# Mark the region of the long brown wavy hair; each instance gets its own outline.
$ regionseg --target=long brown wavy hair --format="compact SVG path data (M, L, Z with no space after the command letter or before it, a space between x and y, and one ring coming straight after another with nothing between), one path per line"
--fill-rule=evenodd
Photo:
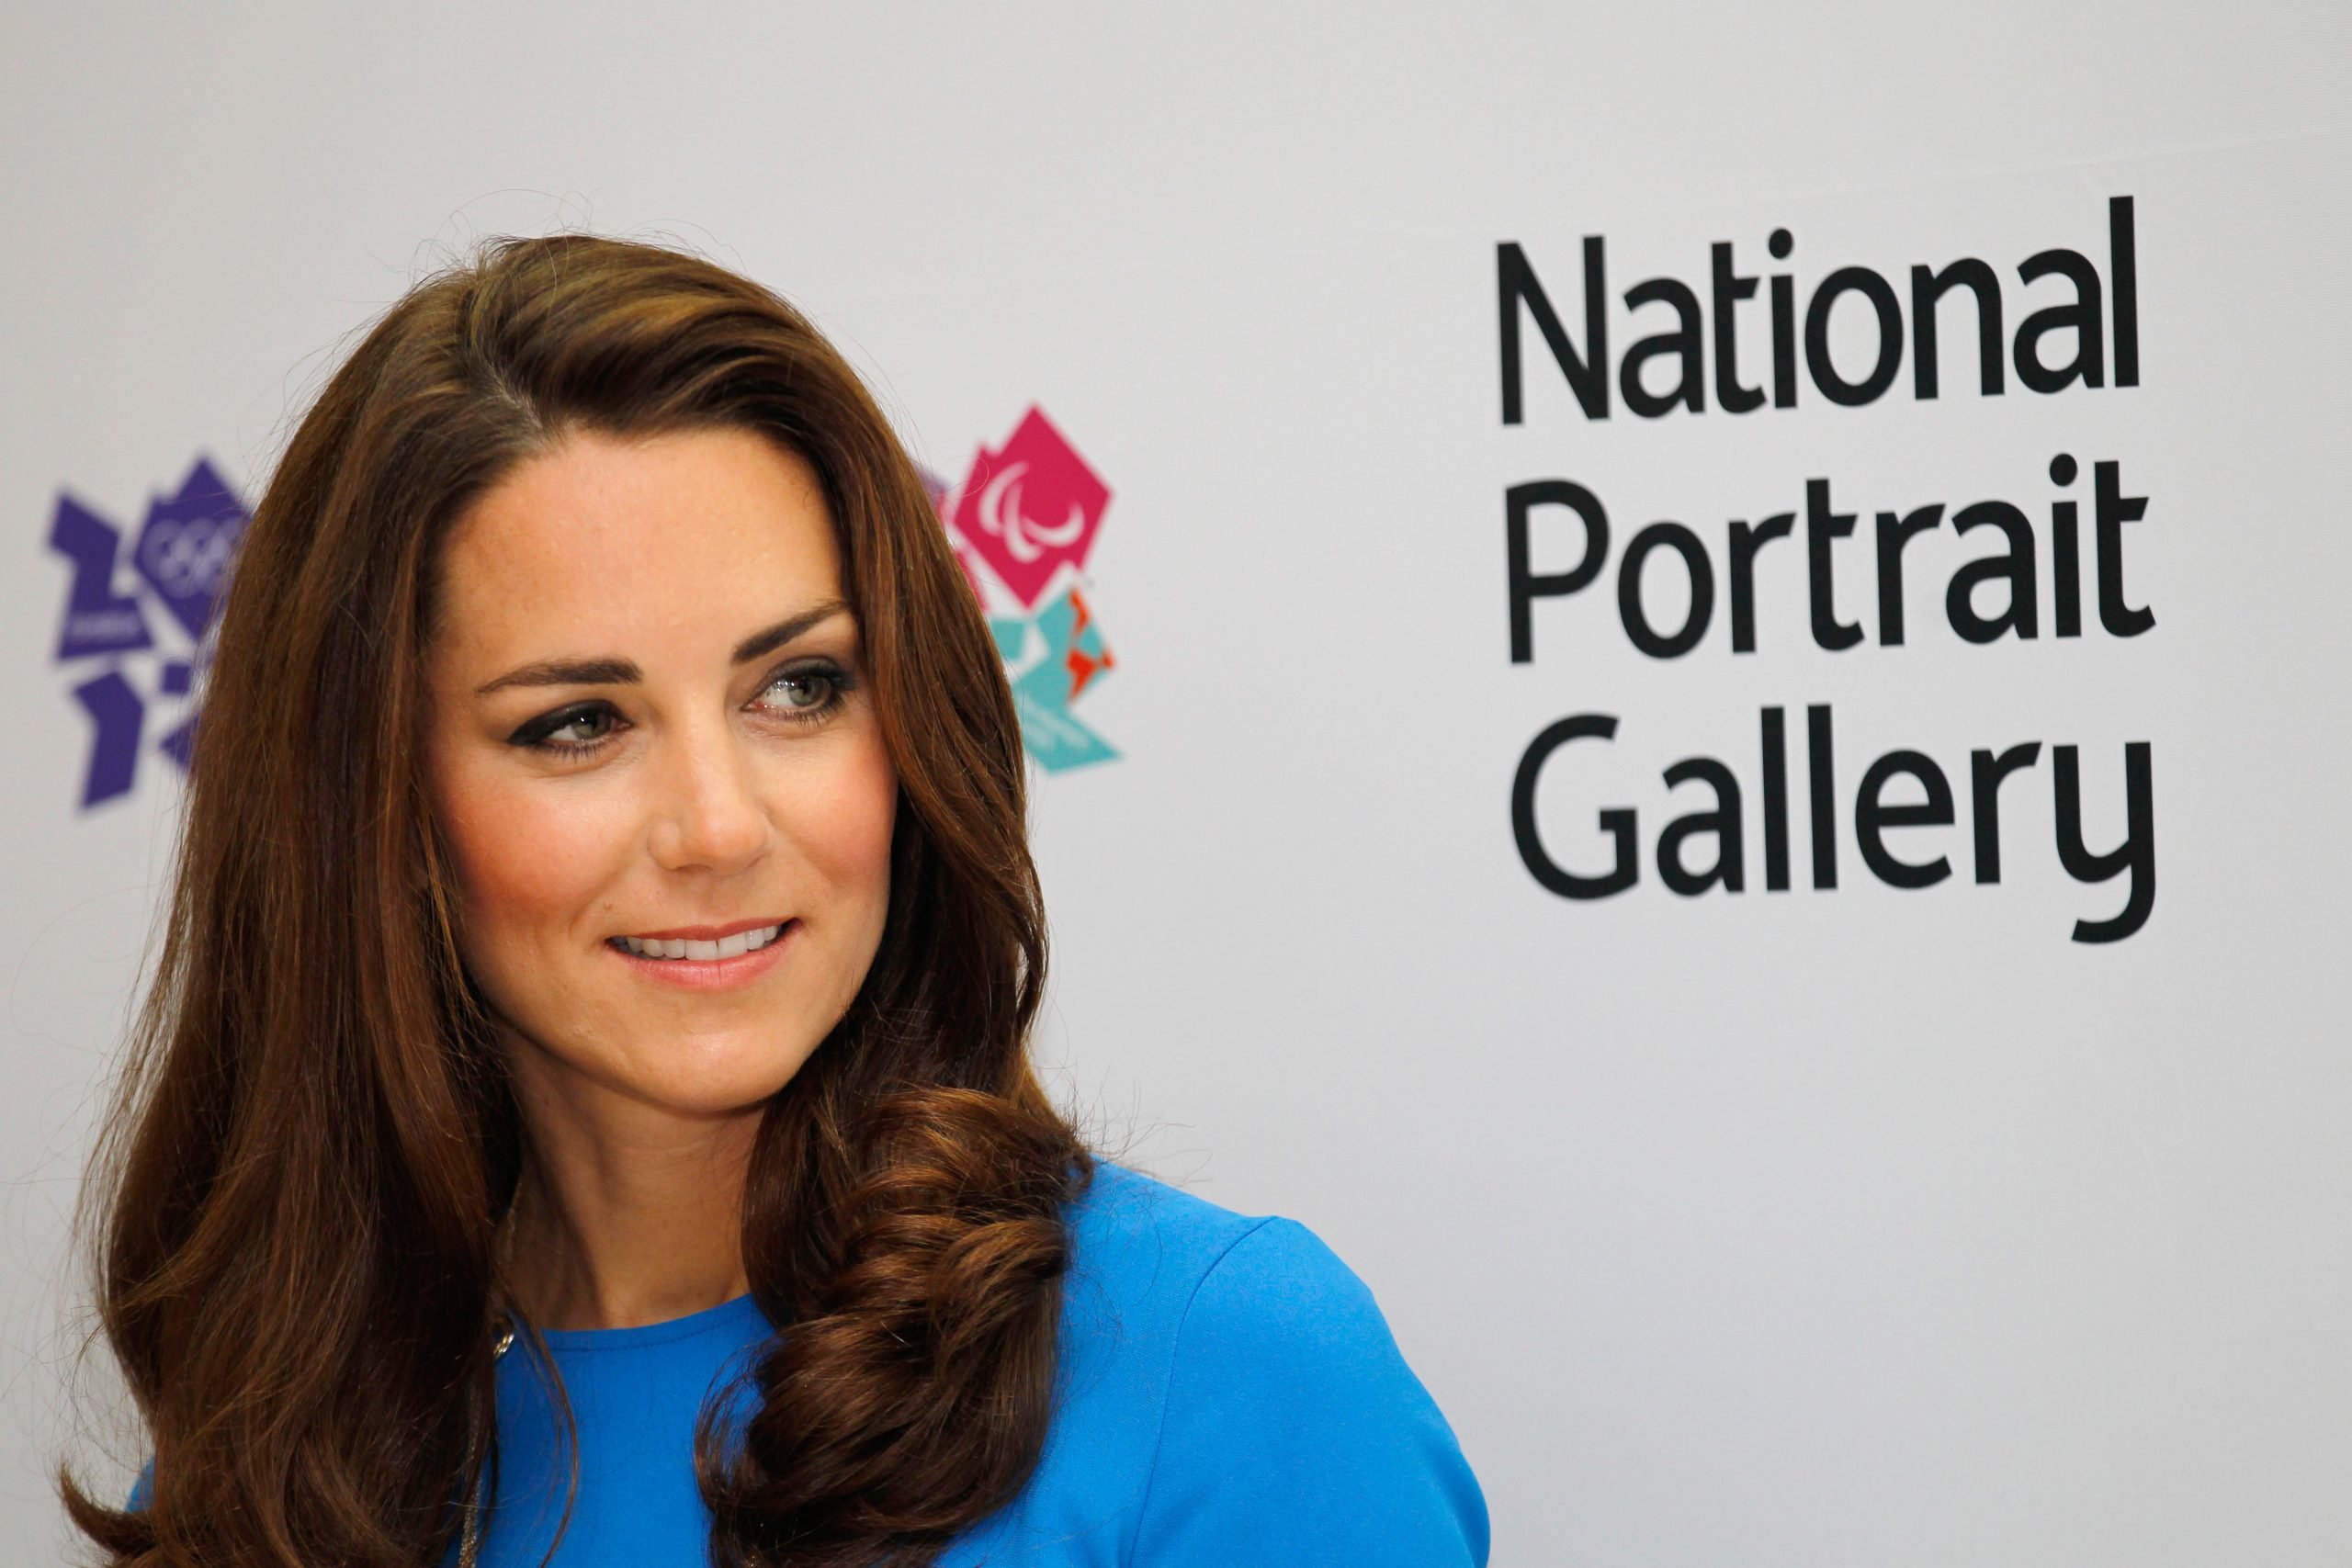
M153 1460L143 1506L118 1510L61 1476L69 1514L116 1565L417 1568L444 1559L494 1478L494 1336L509 1298L492 1241L523 1166L525 1137L495 1023L468 981L454 932L450 866L425 800L418 752L438 551L455 519L517 461L579 428L626 437L708 425L752 428L797 451L822 479L899 798L886 933L849 1013L764 1112L748 1179L741 1244L753 1295L780 1333L759 1358L740 1422L706 1410L696 1461L717 1562L730 1568L917 1564L1016 1494L1034 1468L1050 1417L1068 1205L1092 1168L1080 1140L1037 1084L1024 1049L1046 976L1045 921L1025 835L1022 746L1000 659L912 465L859 378L800 314L773 293L707 261L650 245L568 235L503 242L410 291L372 330L303 418L250 526L226 599L195 748L176 875L158 968L92 1179L100 1325L141 1413Z

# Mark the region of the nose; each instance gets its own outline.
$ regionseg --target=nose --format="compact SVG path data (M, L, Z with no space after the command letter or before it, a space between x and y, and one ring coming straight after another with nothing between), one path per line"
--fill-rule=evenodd
M749 757L722 722L672 737L667 765L656 770L658 794L650 825L649 846L655 862L666 870L733 874L758 863L771 846L774 829L758 793Z

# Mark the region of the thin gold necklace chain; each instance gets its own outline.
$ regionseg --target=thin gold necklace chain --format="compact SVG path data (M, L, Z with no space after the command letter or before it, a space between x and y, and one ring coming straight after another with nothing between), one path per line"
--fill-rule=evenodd
M517 1230L516 1217L519 1202L510 1200L506 1213L501 1216L493 1244L493 1299L504 1292L509 1280ZM493 1348L493 1361L501 1360L512 1348L515 1337L514 1320L511 1309L502 1307L493 1309L493 1323L496 1332Z
M488 1503L478 1495L464 1509L457 1568L477 1568L482 1544L483 1515ZM509 1269L514 1244L514 1207L510 1204L507 1213L502 1217L493 1244L493 1299ZM508 1353L515 1339L514 1319L509 1310L494 1308L492 1320L495 1330L492 1356L493 1366ZM493 1424L495 1394L493 1382Z

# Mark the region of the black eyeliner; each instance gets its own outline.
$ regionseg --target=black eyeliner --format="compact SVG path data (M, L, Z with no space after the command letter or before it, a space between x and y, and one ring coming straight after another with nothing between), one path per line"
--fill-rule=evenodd
M773 669L765 678L762 690L790 675L818 674L833 682L840 689L847 690L857 684L854 673L839 660L828 655L806 655L781 663Z
M507 744L519 747L537 746L545 742L555 731L581 719L609 709L609 705L599 701L591 701L572 705L536 717L517 728L507 739Z

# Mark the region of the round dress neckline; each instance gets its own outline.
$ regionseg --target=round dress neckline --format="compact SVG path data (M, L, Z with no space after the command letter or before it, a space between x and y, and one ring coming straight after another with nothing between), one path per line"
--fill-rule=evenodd
M540 1337L551 1352L563 1353L621 1351L642 1348L680 1340L725 1328L756 1323L764 1329L765 1324L753 1296L748 1292L716 1305L684 1316L645 1325L605 1328L540 1331Z

